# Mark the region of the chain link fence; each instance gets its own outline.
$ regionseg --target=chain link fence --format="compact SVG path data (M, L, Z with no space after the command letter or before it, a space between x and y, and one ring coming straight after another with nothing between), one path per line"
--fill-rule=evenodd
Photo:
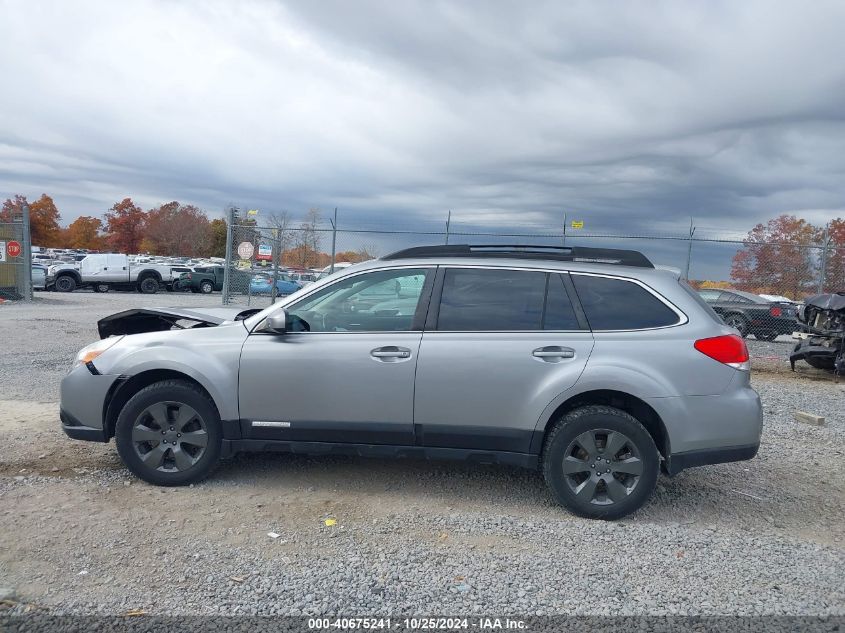
M11 300L24 300L29 301L33 299L30 232L29 227L29 208L25 205L21 214L12 218L11 222L0 222L0 301Z
M339 229L336 215L325 221L315 215L294 226L286 217L261 218L230 210L230 217L223 302L264 306L338 267L379 257L410 246L456 243L530 246L535 245L590 246L639 250L658 265L674 268L693 285L723 318L745 335L768 341L795 331L797 306L805 297L823 292L845 291L845 245L834 244L827 234L820 242L804 243L780 242L750 242L739 235L733 236L695 227L675 233L643 234L620 234L574 230L519 232L462 229L449 220L442 230Z

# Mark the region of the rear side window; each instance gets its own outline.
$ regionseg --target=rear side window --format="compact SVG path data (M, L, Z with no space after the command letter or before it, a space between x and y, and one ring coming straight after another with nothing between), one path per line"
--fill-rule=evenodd
M627 330L663 327L676 324L679 320L678 315L660 300L640 285L627 280L576 274L571 276L591 329L596 330Z
M540 330L546 281L546 274L541 272L484 269L446 269L436 329L444 331L491 331Z

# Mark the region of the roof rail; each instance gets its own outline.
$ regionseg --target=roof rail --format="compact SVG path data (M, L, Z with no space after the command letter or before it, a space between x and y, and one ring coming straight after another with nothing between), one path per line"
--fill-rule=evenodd
M383 256L381 260L390 260L435 257L462 257L505 258L564 261L620 265L647 268L654 268L652 262L639 251L603 248L523 245L479 245L455 244L412 247Z

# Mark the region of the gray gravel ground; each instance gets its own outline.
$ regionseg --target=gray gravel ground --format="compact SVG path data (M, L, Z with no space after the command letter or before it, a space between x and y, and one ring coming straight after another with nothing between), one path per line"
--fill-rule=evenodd
M219 296L101 294L39 295L35 306L0 305L0 589L13 592L15 609L37 604L54 613L120 613L137 608L153 614L484 613L539 614L845 614L845 406L845 390L823 374L756 372L753 379L765 405L765 430L759 457L752 461L690 470L673 479L661 477L654 499L637 514L615 524L576 519L553 504L538 474L509 468L460 464L272 455L240 456L224 464L209 481L190 488L158 489L134 480L119 463L113 446L68 441L58 429L57 386L78 348L96 338L95 319L137 305L219 305ZM801 426L791 419L796 408L827 416L826 427ZM777 356L788 344L751 342L756 356Z

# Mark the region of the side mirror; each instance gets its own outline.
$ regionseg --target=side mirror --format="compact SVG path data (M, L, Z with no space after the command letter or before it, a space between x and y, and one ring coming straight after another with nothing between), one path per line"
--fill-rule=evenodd
M285 310L280 309L266 319L266 330L276 333L281 334L285 333L287 330L287 324L288 320Z

